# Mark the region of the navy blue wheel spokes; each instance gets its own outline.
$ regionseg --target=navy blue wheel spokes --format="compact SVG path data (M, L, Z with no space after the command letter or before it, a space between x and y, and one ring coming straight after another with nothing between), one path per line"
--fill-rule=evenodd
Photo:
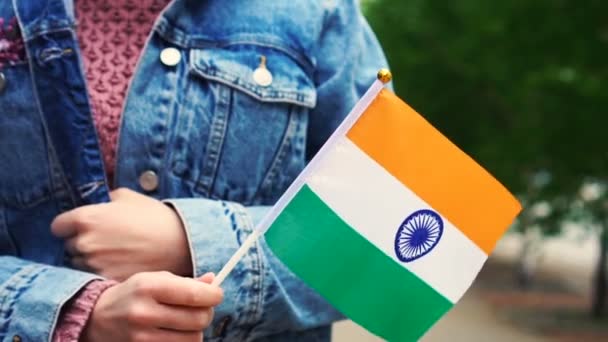
M400 226L397 232L395 240L395 251L398 258L404 262L411 262L429 253L438 243L443 233L443 220L437 213L431 210L423 209L415 212L408 216Z

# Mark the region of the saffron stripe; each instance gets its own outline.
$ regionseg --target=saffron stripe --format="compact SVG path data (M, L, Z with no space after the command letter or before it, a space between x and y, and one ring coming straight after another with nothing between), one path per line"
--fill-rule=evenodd
M444 216L488 254L492 251L496 243L521 209L520 204L502 185L472 159L453 144L416 112L392 93L384 89L378 95L347 135L362 150L400 181Z

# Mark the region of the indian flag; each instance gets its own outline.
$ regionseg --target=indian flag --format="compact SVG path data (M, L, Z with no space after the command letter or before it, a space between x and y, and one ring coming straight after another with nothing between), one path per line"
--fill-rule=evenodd
M496 243L521 209L520 204L500 183L432 126L426 120L384 87L382 82L377 81L371 88L261 223L260 234L265 231L266 243L283 263L345 315L376 335L391 341L416 341L457 302L471 285Z

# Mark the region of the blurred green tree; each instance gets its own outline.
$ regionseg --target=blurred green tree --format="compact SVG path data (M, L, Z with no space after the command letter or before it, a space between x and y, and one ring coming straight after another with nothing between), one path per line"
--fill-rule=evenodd
M439 0L364 0L362 4L365 12L386 51L393 74L396 92L452 140L483 165L509 188L520 196L525 206L518 227L523 230L531 226L541 227L544 234L558 234L563 218L572 215L572 203L580 202L580 191L584 184L605 184L608 174L608 151L605 132L608 127L608 97L606 89L608 82L608 23L605 19L608 2L597 0L516 0L501 2L466 0L448 2ZM606 309L606 255L608 248L608 197L605 192L591 201L584 201L590 220L602 225L602 257L598 260L593 314L600 316ZM550 210L542 215L529 211L541 204Z

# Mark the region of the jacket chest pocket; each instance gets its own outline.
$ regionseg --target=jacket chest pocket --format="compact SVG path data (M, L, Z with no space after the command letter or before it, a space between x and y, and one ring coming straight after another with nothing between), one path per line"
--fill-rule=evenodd
M49 165L45 132L33 90L28 65L24 64L18 65L5 67L1 71L6 82L0 96L0 203L10 207L23 208L35 206L49 196L50 188Z
M262 204L274 202L305 165L306 131L309 111L316 103L316 91L310 78L298 63L287 54L277 49L242 44L224 48L196 49L190 51L187 90L182 110L179 115L177 134L175 141L173 171L192 182L197 192L206 197L235 201L247 204Z

